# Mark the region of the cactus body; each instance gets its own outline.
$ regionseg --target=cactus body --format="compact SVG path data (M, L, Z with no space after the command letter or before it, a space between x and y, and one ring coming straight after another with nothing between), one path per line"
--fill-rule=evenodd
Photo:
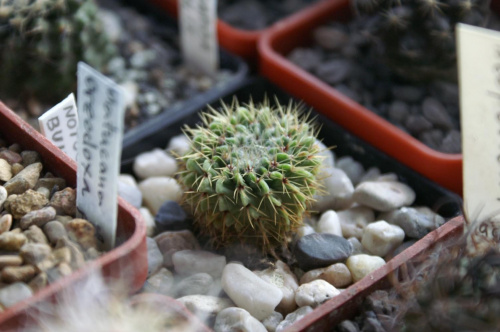
M204 127L191 128L186 131L191 140L191 150L180 159L185 169L180 175L183 184L187 187L186 198L189 202L201 233L207 234L213 241L216 246L234 242L241 242L259 245L265 251L285 242L288 235L302 224L302 217L318 188L316 177L321 161L318 153L320 148L315 142L314 128L309 122L300 119L296 107L291 106L272 108L266 103L256 106L250 102L245 108L234 101L232 106L224 106L221 112L213 110L203 115Z
M110 44L98 17L98 9L93 0L2 0L0 4L0 92L3 97L17 97L21 95L33 94L45 101L53 102L68 94L75 88L76 76L76 65L78 61L84 61L101 71L116 51L114 45Z

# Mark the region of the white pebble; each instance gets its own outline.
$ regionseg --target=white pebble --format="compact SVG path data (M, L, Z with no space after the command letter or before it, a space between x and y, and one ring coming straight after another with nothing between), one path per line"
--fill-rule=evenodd
M373 271L377 269L385 264L385 260L378 256L374 256L363 254L359 254L357 255L352 255L347 259L346 264L350 271L354 282L356 282L360 280Z
M269 268L262 271L254 271L254 273L264 280L278 287L283 292L283 297L276 310L283 314L287 314L295 310L297 306L295 300L295 290L299 287L297 277L293 274L288 266L283 261L277 261L274 268Z
M234 307L230 307L223 310L217 315L214 326L214 332L231 332L235 331L248 332L267 332L265 326L258 320L251 316L249 312L241 308Z
M341 263L336 263L324 268L320 268L308 271L302 276L300 280L300 284L305 284L319 279L324 280L338 289L348 286L352 283L352 278L351 273L345 264Z
M0 186L0 210L2 210L2 207L8 196L8 193L6 189L2 186Z
M140 207L139 211L145 222L146 226L146 235L150 237L152 237L155 233L156 226L155 223L154 218L148 208L144 207Z
M297 289L295 297L296 302L299 307L310 306L314 308L320 305L326 301L341 293L335 287L324 280L319 279L308 283L303 284Z
M161 149L156 148L151 151L142 153L137 156L134 161L133 168L134 172L139 178L143 179L151 177L164 176L173 176L177 171L177 164L176 160L172 157L165 151Z
M323 158L322 163L322 168L333 167L331 168L335 167L335 156L333 152L322 142L320 140L316 139L315 144L319 146L320 150L318 154L320 156Z
M360 204L372 208L377 211L388 211L396 209L403 206L411 205L415 199L415 192L408 186L400 182L386 181L367 181L359 184L354 192L353 197L354 201Z
M283 320L283 315L280 313L275 311L269 316L261 321L264 326L267 330L269 332L275 332L277 327Z
M183 134L179 135L178 135L171 138L167 147L167 150L172 152L174 154L172 155L182 156L188 152L190 147L190 143L188 138Z
M315 233L315 231L313 227L307 224L305 224L297 229L296 234L298 240L304 236Z
M364 206L357 206L346 210L337 211L337 215L341 226L342 231L342 235L346 238L355 237L361 239L364 229L367 225L375 220L375 216L372 209Z
M171 200L179 202L182 196L183 192L180 186L174 178L168 177L151 177L139 183L139 189L141 190L143 197L143 201L146 206L149 207L152 214L156 215L159 209L163 203L167 200Z
M251 271L242 265L237 263L228 263L224 269L222 277L222 285L223 289L232 301L238 306L248 311L253 316L259 320L264 319L273 313L283 297L283 293L278 287L263 280Z
M120 174L118 179L120 183L121 182L128 184L128 185L138 187L137 182L133 176L129 174Z
M396 225L392 225L381 219L380 221L374 222L365 227L361 242L364 248L365 248L371 253L383 257L403 243L405 234L402 228Z
M321 212L330 209L336 210L348 208L352 202L352 196L354 191L354 187L351 181L344 171L337 168L328 167L330 168L323 168L317 178L322 179L322 183L324 187L325 193L321 195L315 195L316 200L313 205L313 209Z
M325 233L337 235L342 237L342 231L340 222L336 212L332 210L326 210L321 216L316 227L318 233Z
M189 295L176 299L180 302L189 310L197 316L202 320L208 320L212 319L220 312L225 309L230 307L234 307L234 303L229 299L206 295Z
M198 250L182 250L175 252L172 256L172 260L176 273L183 275L190 275L198 273L207 273L214 277L220 277L226 264L226 256L218 255L208 251Z
M142 204L142 194L138 187L130 185L127 183L119 180L118 183L118 195L124 199L129 203L136 208L140 208Z

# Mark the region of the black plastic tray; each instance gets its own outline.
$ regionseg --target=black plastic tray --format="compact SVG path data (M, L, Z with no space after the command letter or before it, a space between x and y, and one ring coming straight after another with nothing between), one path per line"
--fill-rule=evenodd
M360 139L354 136L327 118L311 109L311 115L315 118L315 122L322 127L318 136L327 146L336 146L333 150L338 158L349 154L355 160L359 162L367 169L374 166L379 168L382 173L393 172L397 174L400 181L408 184L416 193L416 200L414 205L421 205L429 207L447 219L462 214L462 201L460 197L417 173ZM171 119L168 124L161 128L155 133L149 136L147 140L128 146L128 151L123 151L128 155L136 155L156 147L165 148L171 137L181 134L184 125L192 126L201 121L197 112L191 112ZM276 97L282 104L287 104L292 97L264 78L255 77L246 79L244 85L233 94L226 95L222 100L229 104L235 95L242 104L251 99L257 103L267 97L273 104ZM121 172L132 174L133 159L123 161ZM220 107L220 101L209 104L215 108ZM308 106L304 104L304 110L310 110ZM207 108L203 107L198 110Z
M237 89L242 86L249 71L247 64L240 58L230 54L220 47L220 69L229 70L232 74L229 79L216 85L211 89L197 95L193 98L178 102L170 107L163 110L157 115L148 119L124 133L122 149L122 160L129 160L137 155L132 151L147 150L156 147L149 144L150 141L158 141L154 138L164 129L180 119L193 113L209 104L214 102L227 95L232 93ZM125 0L121 0L120 3L136 10L142 14L156 20L160 20L165 29L178 30L177 22L162 11L157 10L154 6L143 1Z

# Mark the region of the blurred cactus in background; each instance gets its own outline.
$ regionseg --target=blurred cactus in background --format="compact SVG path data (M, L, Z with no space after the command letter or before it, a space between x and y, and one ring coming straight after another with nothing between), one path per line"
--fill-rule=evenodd
M377 53L383 60L398 76L411 81L426 81L434 79L441 79L456 81L456 62L455 25L460 22L477 26L486 26L490 13L488 0L350 0L355 13L359 15L367 22L365 31L371 38L376 48Z
M0 0L0 94L2 98L11 97L15 98L35 95L46 102L54 102L65 96L76 88L76 65L78 61L85 61L96 69L103 70L109 60L116 52L115 46L109 42L98 16L98 8L93 0Z

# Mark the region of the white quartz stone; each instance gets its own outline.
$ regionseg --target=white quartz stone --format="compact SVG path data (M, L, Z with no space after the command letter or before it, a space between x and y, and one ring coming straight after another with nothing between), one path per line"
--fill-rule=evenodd
M371 272L377 269L385 264L385 260L379 256L375 256L363 254L356 255L352 255L347 259L346 264L350 271L353 279L353 282L357 282L363 278Z
M337 168L328 167L321 170L317 177L322 182L325 192L315 196L316 200L313 205L313 209L321 212L330 209L336 210L348 208L352 202L352 197L354 190L353 184L345 172Z
M337 215L339 220L342 231L342 235L346 238L355 237L361 239L363 233L364 227L375 220L374 212L371 208L363 206L357 206L346 210L337 211Z
M321 216L316 227L318 233L327 233L342 236L342 231L340 222L336 212L332 210L326 210Z
M392 225L383 220L380 220L372 223L365 227L361 242L364 248L373 254L383 257L396 248L404 241L405 234L402 228L396 225Z
M341 293L334 286L322 279L318 279L301 285L297 290L295 296L296 303L299 307L310 306L314 308L337 295Z
M282 301L283 294L279 287L265 281L244 266L238 263L228 263L224 269L222 277L222 286L224 290L234 303L238 306L246 310L253 316L259 320L264 319L273 313L278 304Z
M177 161L164 150L156 148L151 151L145 152L140 154L135 158L133 166L134 173L140 178L143 179L151 177L162 176L173 176L177 171Z
M157 215L156 214L163 203L167 200L171 200L179 202L182 196L183 192L180 186L174 178L168 177L151 177L139 183L139 188L142 192L144 204L148 207L153 215Z

